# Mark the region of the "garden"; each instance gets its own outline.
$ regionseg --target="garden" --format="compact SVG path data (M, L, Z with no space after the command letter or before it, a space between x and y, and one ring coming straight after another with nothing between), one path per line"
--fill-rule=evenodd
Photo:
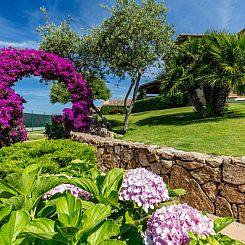
M97 127L116 136L120 133L123 139L185 150L224 155L240 156L244 155L245 103L227 104L228 93L244 94L245 35L213 32L200 39L188 39L182 46L177 46L173 39L174 29L167 21L165 5L154 0L147 0L139 4L135 1L125 1L117 0L115 6L111 8L104 6L112 14L101 25L80 37L78 33L72 30L70 20L63 20L59 26L51 22L45 8L40 8L46 18L46 25L36 28L41 37L39 49L29 49L5 48L0 49L0 244L7 245L28 244L107 245L134 244L159 245L169 244L176 245L215 244L234 245L244 244L221 233L223 229L237 220L232 217L224 217L213 220L204 211L191 207L181 199L188 193L180 187L176 189L172 188L161 173L157 174L148 166L122 168L118 160L119 167L113 167L113 161L107 170L98 163L98 153L94 147L70 140L71 132L90 134ZM16 82L30 76L40 77L41 81L51 85L50 99L52 103L71 103L73 107L64 109L62 114L53 116L51 123L46 125L45 136L35 133L29 133L31 143L22 118L24 98L17 94L13 87ZM95 105L95 100L100 99L107 100L110 96L110 92L106 85L106 74L115 75L122 80L126 77L131 81L125 97L123 111L113 108L115 115L106 115L108 110L99 110ZM234 157L229 163L214 157L203 162L195 162L196 158L185 153L185 162L191 173L198 175L200 169L202 175L198 185L201 193L207 177L215 180L211 184L218 188L215 182L221 175L221 164L228 166L238 164L239 170L244 165ZM149 68L155 66L162 68L157 78L161 81L161 95L155 98L141 99L139 92L139 84ZM244 177L236 178L236 173L232 176L226 176L228 189L237 195L238 189L244 187ZM243 190L239 192L238 201L232 206L245 203ZM201 101L197 94L197 89L203 89L205 104ZM148 152L141 153L141 160L148 159ZM152 154L150 164L156 162L157 156ZM161 163L174 165L170 160Z

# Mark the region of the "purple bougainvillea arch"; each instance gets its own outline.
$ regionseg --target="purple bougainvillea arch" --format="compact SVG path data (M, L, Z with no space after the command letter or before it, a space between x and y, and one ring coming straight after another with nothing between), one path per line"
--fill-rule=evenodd
M83 132L88 131L90 124L90 108L92 104L92 92L83 78L81 74L77 73L72 62L66 59L58 57L57 55L40 50L27 50L29 49L20 50L11 48L0 49L0 146L26 140L27 138L27 134L23 122L22 114L23 108L22 104L24 99L11 88L14 84L16 82L24 77L28 77L32 75L41 77L46 80L58 80L63 82L67 85L67 89L71 94L72 109L63 109L64 116L70 118L73 122L72 129L76 131Z

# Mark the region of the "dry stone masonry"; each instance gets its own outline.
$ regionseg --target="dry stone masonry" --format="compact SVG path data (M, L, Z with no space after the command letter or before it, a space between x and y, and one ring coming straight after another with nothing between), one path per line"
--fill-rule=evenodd
M153 145L149 146L142 143L135 143L119 140L107 138L81 133L71 132L71 139L77 141L88 144L95 147L97 151L97 159L100 169L105 170L117 167L128 169L142 167L152 171L157 174L162 176L165 182L173 188L184 188L189 193L183 197L182 201L187 203L193 207L206 212L220 216L232 216L240 220L240 222L245 224L245 157L214 156L200 153L179 151L173 148L162 148Z

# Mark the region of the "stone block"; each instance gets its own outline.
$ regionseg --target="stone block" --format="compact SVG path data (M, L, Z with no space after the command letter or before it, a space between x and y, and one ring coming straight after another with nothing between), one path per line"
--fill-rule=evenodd
M181 201L188 203L189 205L202 211L205 211L210 213L214 213L215 209L213 204L206 195L196 180L193 179L189 172L182 167L176 165L172 167L172 170L170 178L170 187L175 188L182 188L186 190L187 194L181 197Z
M245 184L245 164L233 163L235 164L228 163L224 163L223 172L223 180L226 182L237 185L241 185Z
M231 207L231 206L227 200L225 198L221 197L217 197L215 200L216 215L222 217L228 216L233 217L233 213Z
M204 184L203 183L202 188L206 194L208 198L212 201L214 201L216 198L216 194L217 196L218 190L217 183L213 182L209 182Z
M205 164L195 161L186 161L178 160L178 159L174 162L177 162L175 163L183 167L188 170L192 170L201 168L205 166Z
M245 194L240 192L237 187L229 184L225 184L223 190L219 193L224 197L231 203L240 204L244 204L245 202Z
M150 164L148 160L147 155L141 152L139 154L139 163L143 166L150 166Z
M218 166L222 165L223 161L223 158L221 157L215 157L213 156L209 158L206 160L207 163L213 167L220 167Z
M191 175L196 179L199 184L203 184L209 182L209 181L220 182L221 180L221 170L218 168L214 168L209 166L205 166L205 167L191 171Z

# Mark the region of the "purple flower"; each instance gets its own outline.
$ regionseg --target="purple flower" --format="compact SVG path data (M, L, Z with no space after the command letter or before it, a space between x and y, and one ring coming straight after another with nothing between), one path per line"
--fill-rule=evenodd
M124 179L121 190L120 189L119 199L125 201L134 201L138 206L142 206L143 210L147 213L149 208L154 209L154 207L161 203L170 199L166 184L164 183L163 179L159 176L143 168L138 168L136 169L128 170Z
M0 142L5 145L8 145L20 141L25 141L27 138L27 134L23 123L22 114L23 108L22 104L24 100L11 88L13 84L24 77L27 77L31 75L40 76L45 80L62 80L67 86L67 88L71 95L73 106L69 116L64 112L63 118L69 119L69 125L65 126L72 130L86 132L89 128L91 123L90 114L90 108L92 104L92 92L87 83L83 78L82 75L76 72L73 64L70 60L58 57L57 55L40 50L31 50L25 49L21 50L12 48L4 48L0 50ZM56 118L55 121L62 119L60 118ZM71 119L70 115L75 115Z
M46 199L51 197L57 193L64 193L66 191L70 191L72 195L76 197L77 198L83 198L84 200L88 200L92 198L92 194L89 193L73 185L69 184L62 184L56 187L44 194L43 198Z
M201 214L201 212L191 207L186 204L181 204L177 205L175 204L156 210L149 219L147 223L147 229L143 234L144 244L149 245L163 245L167 244L176 245L184 245L189 243L190 239L188 236L188 231L198 234L204 237L209 234L215 234L213 228L214 226L212 221L206 216Z

